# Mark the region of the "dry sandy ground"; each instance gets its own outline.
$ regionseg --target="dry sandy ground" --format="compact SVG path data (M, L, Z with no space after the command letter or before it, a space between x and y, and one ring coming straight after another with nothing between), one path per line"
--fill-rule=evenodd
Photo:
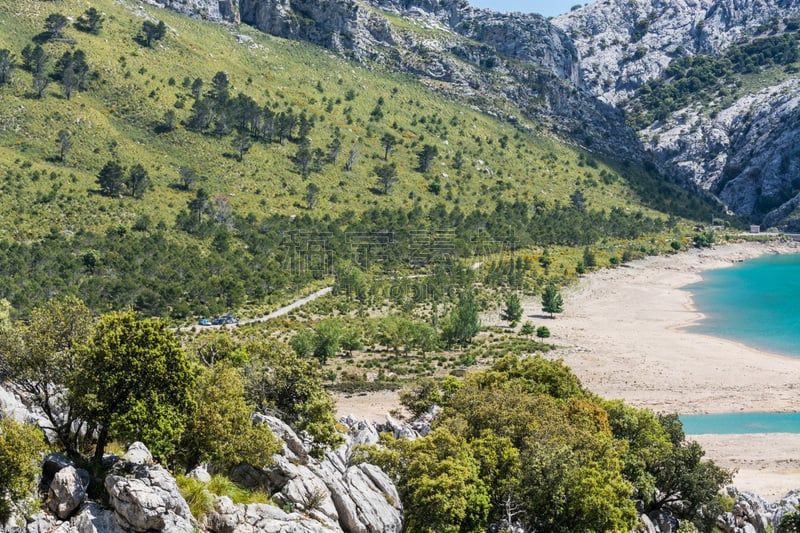
M537 325L547 325L552 333L552 343L567 347L557 353L590 390L606 398L622 398L632 405L651 408L658 412L688 414L745 411L800 411L800 358L783 357L758 351L734 342L688 332L682 328L702 317L692 306L689 293L680 288L700 280L701 271L729 266L742 260L769 253L800 252L792 243L778 245L746 243L692 251L670 256L652 257L588 275L565 293L565 312L554 321L542 315L538 299L523 301L526 317ZM793 488L800 488L800 435L774 434L770 435L697 436L708 456L724 466L739 469L734 482L741 490L751 490L769 499L777 499ZM385 412L397 407L395 392L337 399L340 414L352 413L360 417L381 420Z

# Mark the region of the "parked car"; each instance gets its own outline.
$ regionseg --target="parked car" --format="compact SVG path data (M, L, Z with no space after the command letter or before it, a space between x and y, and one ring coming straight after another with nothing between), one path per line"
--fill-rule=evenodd
M199 325L204 326L208 326L212 325L212 321L206 318L201 318L198 323Z
M224 319L224 323L227 324L236 324L239 322L239 318L231 314L227 314L220 318Z
M225 318L221 317L217 317L219 318L214 318L211 322L212 325L224 325L226 322Z

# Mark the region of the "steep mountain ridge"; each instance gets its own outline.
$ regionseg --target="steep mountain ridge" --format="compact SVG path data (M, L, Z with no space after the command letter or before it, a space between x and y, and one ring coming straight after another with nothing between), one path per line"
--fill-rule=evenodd
M715 0L643 1L603 0L554 19L554 23L572 37L581 56L582 82L593 95L626 111L639 125L639 137L667 170L717 195L732 211L768 226L794 228L800 189L800 154L795 147L800 131L798 124L797 42L793 35L797 34L800 3L796 0ZM650 109L642 102L667 84L673 84L650 100ZM762 43L789 35L789 39L760 47L751 43ZM636 114L649 111L650 121L642 125ZM653 113L653 105L661 107Z
M553 19L553 24L570 35L580 54L582 82L589 91L604 101L617 104L632 96L635 90L647 82L659 78L674 58L684 54L702 54L719 55L735 43L751 39L774 20L797 16L800 12L800 0L771 1L767 0L639 0L601 0Z

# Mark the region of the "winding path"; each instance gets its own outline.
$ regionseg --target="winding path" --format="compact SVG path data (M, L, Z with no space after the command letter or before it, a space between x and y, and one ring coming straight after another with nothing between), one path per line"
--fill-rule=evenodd
M330 286L319 290L307 296L297 300L268 314L260 317L240 321L239 324L241 325L264 322L285 315L298 308L332 292L333 288L334 287Z

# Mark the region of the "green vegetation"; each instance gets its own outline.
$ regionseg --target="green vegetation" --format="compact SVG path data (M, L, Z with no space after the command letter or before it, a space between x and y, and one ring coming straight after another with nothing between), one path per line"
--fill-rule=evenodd
M551 315L551 318L554 318L555 314L563 312L563 300L561 295L556 286L552 283L547 286L542 294L542 310Z
M259 503L266 504L270 503L269 495L264 492L250 491L239 486L223 475L214 475L209 483L205 483L194 478L178 475L176 479L179 489L186 500L193 516L197 519L201 519L214 509L215 496L227 496L236 504L242 504Z
M488 523L504 520L517 522L534 531L631 531L637 519L632 494L644 501L647 511L665 507L708 532L709 521L719 510L718 488L730 480L730 473L701 459L703 453L695 443L687 443L676 417L657 418L649 411L635 409L618 402L605 402L586 392L572 373L564 365L539 358L506 357L485 371L469 374L460 387L437 387L426 382L404 397L404 403L418 413L434 398L447 407L436 420L432 434L414 441L394 440L384 434L381 446L363 449L363 455L395 476L405 509L407 531L482 531Z
M479 310L473 293L468 291L462 294L456 304L444 320L442 326L442 332L443 340L450 346L457 345L464 346L469 343L472 339L480 330L480 325Z
M124 313L114 313L101 317L86 345L85 352L69 385L78 411L89 427L96 428L98 433L94 457L95 463L100 464L109 439L118 438L126 442L141 441L147 444L154 456L163 460L175 454L178 442L187 422L194 414L196 407L190 392L196 384L189 362L173 333L167 330L165 322L148 319L137 319L131 311ZM87 379L86 376L102 376L102 379Z
M49 444L61 447L71 455L77 454L80 431L74 431L79 418L79 411L72 405L65 409L63 405L64 399L61 390L71 387L79 377L81 347L93 333L94 325L91 313L83 303L73 298L53 299L42 307L35 309L27 323L5 323L0 330L0 366L3 370L3 378L13 383L27 395L27 400L43 412L49 423L48 429L55 435L55 441Z
M0 421L0 523L6 522L13 510L13 506L32 493L39 473L41 469L41 459L46 449L39 429L31 425L18 423L11 419L3 417Z
M796 26L794 30L780 35L758 38L748 43L733 46L721 57L706 55L685 55L680 51L675 52L678 56L670 62L662 80L644 84L627 104L631 111L631 120L635 128L641 129L648 125L666 118L673 112L695 101L708 102L733 97L747 77L772 69L782 68L787 76L796 73L800 59L800 42Z
M240 44L231 29L154 9L144 23L122 4L104 1L89 9L74 0L42 4L30 0L0 8L0 110L7 126L0 133L0 241L4 259L2 295L11 301L17 314L24 317L49 294L71 294L84 300L97 313L129 306L150 316L186 317L269 304L269 295L293 292L327 272L301 272L278 262L313 240L330 242L331 265L351 257L347 234L411 232L422 219L430 220L423 228L442 233L459 227L459 257L482 254L484 242L507 243L517 249L557 243L581 246L612 238L628 239L662 230L665 218L652 207L704 218L709 206L661 180L651 169L602 161L538 133L540 124L505 124L456 102L447 101L409 78L361 68L306 45L269 37L244 26L236 29L251 45ZM64 38L33 42L51 15L72 17L76 25L57 26ZM294 234L317 232L304 242L294 240ZM31 265L22 283L20 264Z
M181 447L184 466L188 469L198 464L210 462L222 471L245 462L257 468L269 466L272 461L272 455L280 451L279 444L266 425L254 426L250 419L254 408L245 399L245 380L241 371L226 360L222 360L203 370L193 395L197 408L195 415L188 421L186 430L182 437Z
M510 293L505 302L505 307L501 313L501 319L514 324L522 317L523 311L520 302L519 296L515 293Z
M205 461L224 469L244 461L257 466L267 466L278 445L267 426L254 426L249 417L254 410L278 412L285 421L315 438L316 451L342 442L336 428L332 401L323 390L318 365L296 358L288 350L265 339L250 337L246 342L236 341L225 335L203 336L193 341L185 351L163 321L136 317L131 311L110 313L94 319L83 303L71 298L50 300L44 307L35 309L29 322L0 321L0 368L4 379L29 402L40 408L51 424L49 445L77 459L92 450L98 463L111 439L127 444L137 440L144 442L160 461L180 464L187 470ZM92 380L86 376L103 376Z
M564 366L535 356L550 351L548 328L525 323L520 334L481 326L480 315L507 293L503 317L510 322L521 320L520 294L541 296L546 313L563 311L558 288L586 270L669 249L669 242L688 243L678 217L705 218L711 206L663 181L654 169L603 159L558 142L537 122L506 123L442 97L412 79L362 67L305 44L276 39L247 28L216 25L145 6L144 22L123 3L100 0L91 9L76 0L55 3L26 1L0 5L0 294L1 375L43 411L50 422L49 445L74 457L101 456L112 441L142 440L162 462L187 470L205 461L222 471L241 462L266 467L278 445L268 427L251 422L252 411L275 415L311 438L315 456L341 444L333 403L322 384L349 392L407 386L401 401L415 415L443 406L431 435L413 442L387 440L385 448L367 452L398 479L409 531L482 531L490 520L514 519L537 531L630 530L634 515L633 493L651 508L672 506L690 520L700 520L727 473L701 461L701 450L685 443L676 421L604 402L588 393ZM170 330L164 316L182 321L239 310L253 316L299 292L328 285L334 280L335 294L270 323L239 327L233 332ZM214 494L229 494L235 502L264 501L217 475L208 486L182 477L179 482L197 517L209 511ZM30 458L20 455L11 462L24 468Z

